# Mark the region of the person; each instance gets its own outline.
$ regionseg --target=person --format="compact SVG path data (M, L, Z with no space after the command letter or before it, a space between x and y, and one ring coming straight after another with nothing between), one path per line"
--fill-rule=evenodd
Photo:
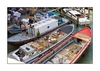
M12 11L16 11L16 8L14 7L11 8Z
M12 13L11 8L8 8L8 14L13 14L13 11Z
M29 30L31 30L32 37L34 35L35 31L33 28L35 28L33 27L35 26L30 24L30 26Z
M27 25L23 24L21 26L21 30L24 34L24 31L27 35L26 29L27 31L26 26Z
M17 16L15 16L14 19L16 26L18 24L18 20L19 20Z
M10 23L10 18L11 14L8 14L8 20L7 18L8 22L8 26Z
M20 9L20 7L16 7L16 11L19 11Z
M61 29L57 30L58 33L58 35L62 34Z
M33 18L31 14L29 17L29 24L32 24L33 22Z
M46 39L48 40L49 39L49 35L46 35Z
M24 23L20 20L18 20L18 24L19 24L21 30L21 25Z
M29 14L29 8L26 8L27 14Z
M40 38L40 32L38 28L37 37L38 38Z
M24 58L20 57L20 61L23 61L23 59Z
M13 21L13 15L11 13L10 19L10 23L14 22Z

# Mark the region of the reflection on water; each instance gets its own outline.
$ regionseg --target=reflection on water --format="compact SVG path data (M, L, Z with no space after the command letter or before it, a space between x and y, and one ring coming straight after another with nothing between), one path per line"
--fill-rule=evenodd
M76 63L85 64L92 64L93 62L93 37L90 44L83 54ZM12 51L17 49L18 47L19 49L19 45L12 45L8 44L8 53ZM89 26L91 27L92 33L93 31L93 12L91 10L90 19L89 17L90 21L91 21ZM79 30L85 27L86 26L78 26L77 28L75 24L75 28L74 32ZM7 35L10 36L12 35Z

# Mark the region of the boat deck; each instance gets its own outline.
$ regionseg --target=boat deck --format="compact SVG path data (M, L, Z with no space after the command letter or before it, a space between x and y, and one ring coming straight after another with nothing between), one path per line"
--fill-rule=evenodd
M8 37L8 41L13 41L11 42L16 41L21 41L33 38L35 35L33 34L34 35L30 34L27 34L23 32L18 34L17 34L9 38ZM61 19L65 22L63 23L61 24L63 24L69 21L68 19L63 18ZM65 28L64 27L64 29L65 29Z
M66 33L62 32L61 32L59 36L56 30L55 32L52 32L54 33L50 34L48 38L46 37L36 40L38 41L26 43L33 48L36 48L37 51L40 52L46 49L46 48L51 46L60 40L67 35Z
M32 38L33 37L35 36L33 35L32 37L31 33L30 36L28 33L28 35L25 33L20 33L18 34L13 36L7 39L10 40L15 41L19 41L20 39L20 41Z
M66 14L65 12L61 12L59 13L63 16L67 16L65 17L68 18L68 19L76 24L83 25L90 24L90 20L88 19L86 18L88 17L81 16L83 15L79 12L75 10L70 10L70 9L66 11ZM65 8L65 10L66 10L66 9Z
M46 36L43 37L34 41L35 42L32 41L24 45L20 46L20 50L21 49L24 54L23 57L23 61L28 60L26 59L36 55L40 53L54 44L66 36L67 34L61 31L59 32L61 34L57 34L59 33L57 31L55 31L50 34L49 35L48 40ZM18 51L14 51L14 54L13 55L19 59L20 60L18 55L23 55L19 53L16 52L20 51L19 49ZM11 55L13 53L9 54ZM17 55L15 54L17 53ZM23 52L23 51L24 51L25 52ZM10 57L11 57L12 56L10 56Z
M49 61L48 60L47 64L59 64L62 63L60 64L64 63L67 64L65 63L70 63L77 54L82 48L83 47L85 46L86 42L83 41L81 42L78 44L77 44L74 42L70 45L66 47L56 55Z

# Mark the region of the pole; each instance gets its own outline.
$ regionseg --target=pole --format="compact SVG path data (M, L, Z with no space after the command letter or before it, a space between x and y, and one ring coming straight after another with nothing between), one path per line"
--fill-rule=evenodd
M88 7L88 19L90 15L90 7Z
M85 6L84 9L84 18L86 16L85 11Z
M77 16L77 22L76 26L78 27L79 23L79 18Z

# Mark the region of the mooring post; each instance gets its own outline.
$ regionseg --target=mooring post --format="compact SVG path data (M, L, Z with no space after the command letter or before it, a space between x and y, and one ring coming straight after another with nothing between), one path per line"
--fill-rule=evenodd
M79 18L77 18L77 22L76 25L78 28L79 22Z
M84 18L86 16L85 11L85 6L84 9Z
M89 20L90 12L90 7L88 7L88 18Z

